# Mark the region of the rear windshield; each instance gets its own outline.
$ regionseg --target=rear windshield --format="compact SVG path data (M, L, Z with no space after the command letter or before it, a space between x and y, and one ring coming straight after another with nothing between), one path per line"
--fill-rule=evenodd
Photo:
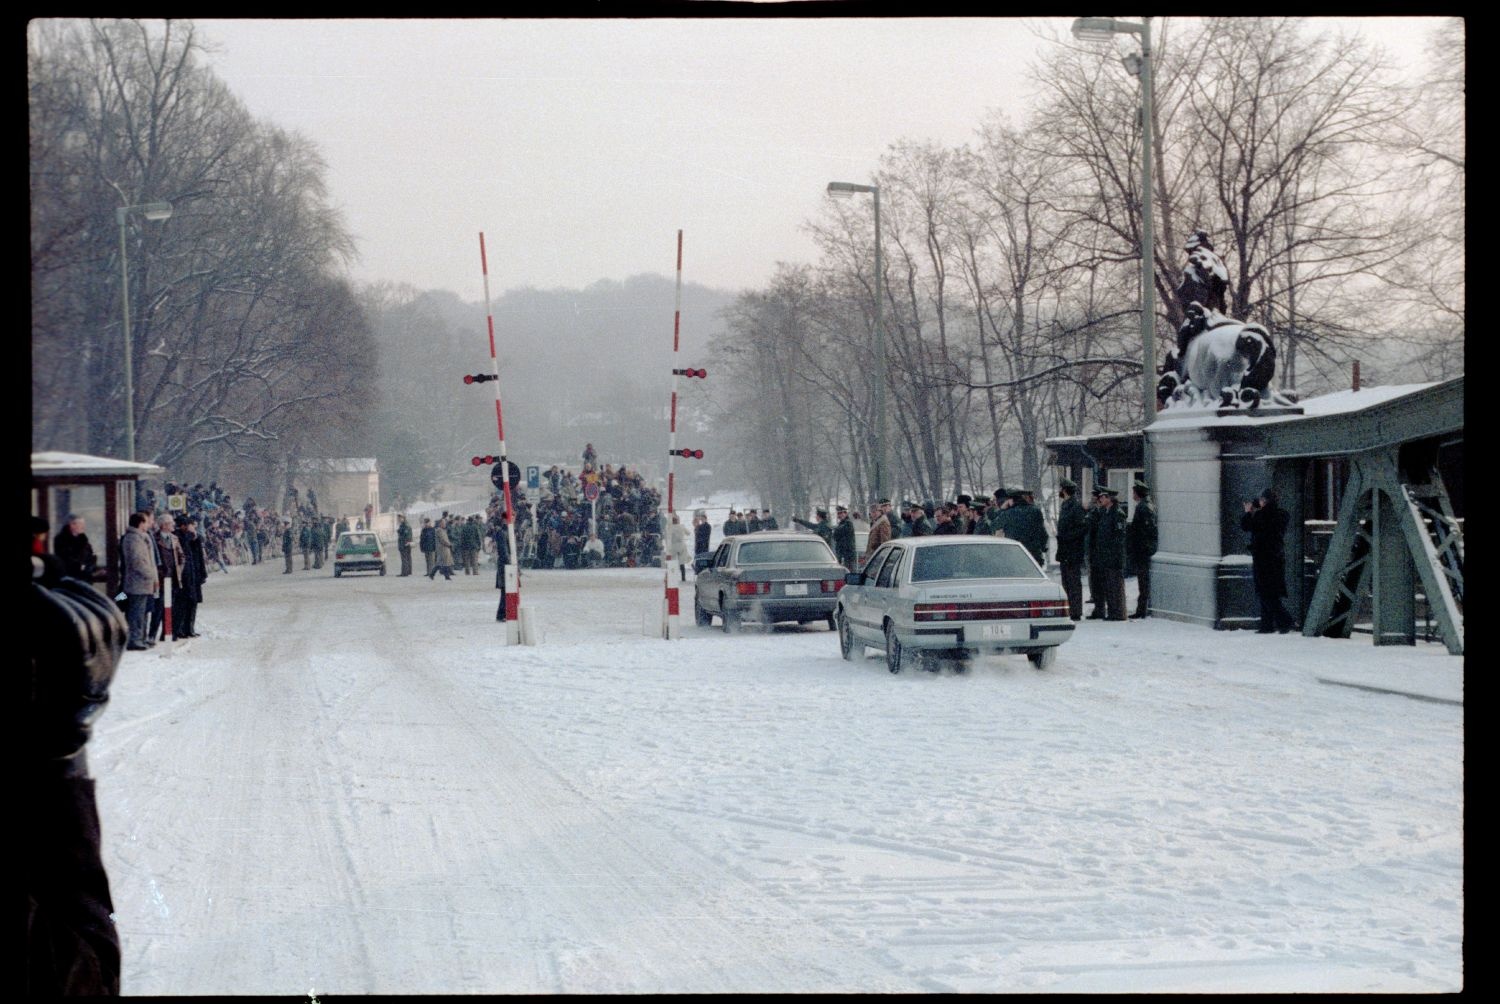
M742 543L739 549L737 559L739 565L765 565L795 563L836 563L833 554L827 545L820 540L801 541L767 541Z
M1023 548L1000 543L990 544L977 543L935 547L917 548L911 578L912 582L986 578L1040 578L1042 574Z
M340 539L338 549L342 551L373 551L378 549L378 538L373 534L352 534Z

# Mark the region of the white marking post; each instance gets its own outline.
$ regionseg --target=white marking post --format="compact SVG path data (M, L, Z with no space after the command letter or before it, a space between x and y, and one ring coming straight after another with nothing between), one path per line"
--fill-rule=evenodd
M662 624L662 637L667 640L680 639L679 590L671 584L670 574L674 561L674 539L676 535L673 530L676 441L677 389L678 369L675 364L680 346L680 321L682 278L682 244L683 232L679 228L677 235L676 280L673 338L673 372L670 404L669 447L669 459L667 481L667 512L663 529L663 544L664 594Z

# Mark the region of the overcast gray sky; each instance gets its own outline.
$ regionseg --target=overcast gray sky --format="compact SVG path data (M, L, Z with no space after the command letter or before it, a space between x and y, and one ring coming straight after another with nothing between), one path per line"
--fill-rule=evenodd
M813 261L816 252L800 225L815 214L828 180L867 182L887 146L904 138L966 143L990 107L1025 117L1029 64L1046 45L1046 32L1066 38L1071 19L711 19L655 20L195 20L215 71L257 116L313 138L327 159L330 194L359 242L356 280L386 279L482 297L477 232L485 231L493 295L517 286L571 287L675 268L675 231L684 230L684 280L732 290L760 286L780 261ZM1346 19L1415 74L1432 19Z

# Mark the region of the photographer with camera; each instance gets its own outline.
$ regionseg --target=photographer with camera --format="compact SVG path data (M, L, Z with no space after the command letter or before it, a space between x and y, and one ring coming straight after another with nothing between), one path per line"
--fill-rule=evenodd
M66 576L55 558L35 555L27 602L30 681L23 748L24 825L17 828L22 837L27 906L24 993L29 996L119 994L120 950L108 880L100 855L100 830L93 783L88 773L85 751L93 722L108 700L108 690L129 631L117 607L86 583ZM46 522L33 517L33 534L46 532Z

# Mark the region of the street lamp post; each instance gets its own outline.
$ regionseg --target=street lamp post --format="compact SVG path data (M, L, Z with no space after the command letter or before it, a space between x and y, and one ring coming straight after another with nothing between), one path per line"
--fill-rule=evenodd
M876 382L876 453L874 469L874 493L876 501L886 497L887 458L886 445L887 434L886 411L887 364L883 322L883 273L880 216L880 191L878 186L843 182L830 182L827 186L827 195L838 198L847 198L856 193L871 193L873 197L875 241L875 314Z
M144 204L121 206L116 210L120 247L122 307L124 347L126 460L135 461L135 437L131 316L128 282L126 227L130 214L139 214L150 220L158 221L168 219L173 213L173 206L165 201Z
M1140 23L1097 17L1075 18L1072 27L1073 36L1083 42L1110 42L1117 34L1134 34L1140 37L1141 51L1139 56L1126 56L1124 62L1128 71L1139 78L1141 86L1142 161L1141 168L1142 243L1141 256L1141 335L1143 344L1142 411L1144 460L1148 484L1154 477L1149 443L1143 431L1154 420L1156 413L1156 376L1154 335L1155 313L1154 256L1154 231L1152 209L1152 85L1150 17L1144 17Z

